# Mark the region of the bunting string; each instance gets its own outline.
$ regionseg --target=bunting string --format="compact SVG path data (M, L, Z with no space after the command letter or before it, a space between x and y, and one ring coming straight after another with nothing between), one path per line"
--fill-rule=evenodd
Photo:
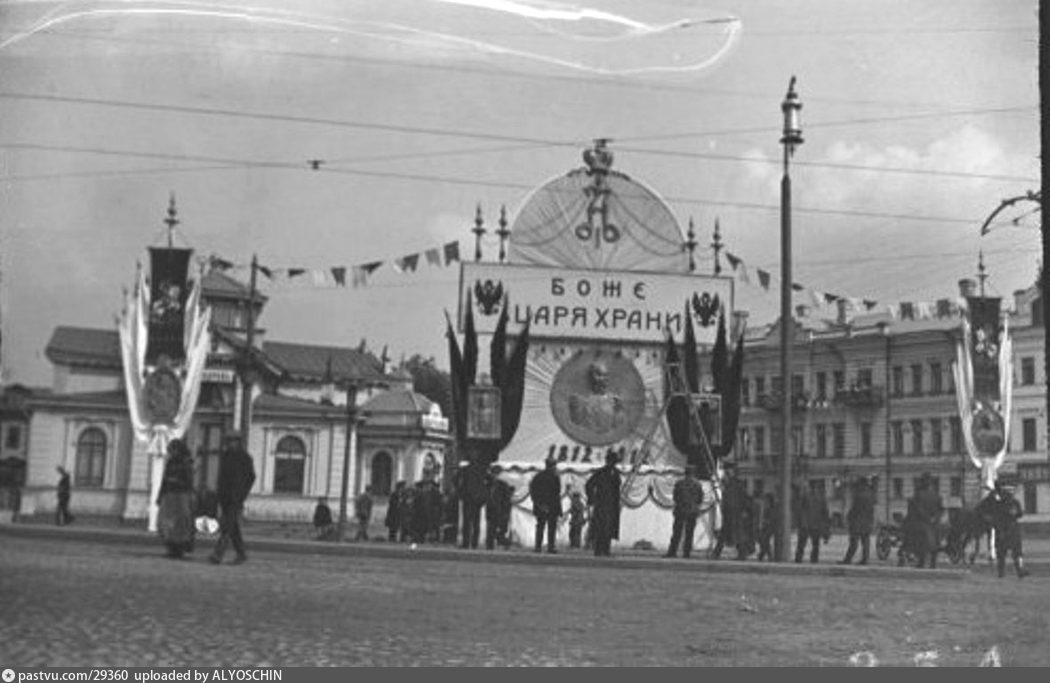
M256 266L257 270L274 286L325 288L343 287L364 288L369 286L371 277L383 266L388 266L395 272L401 274L415 274L422 263L432 268L445 268L461 260L459 241L452 241L439 247L385 261L376 261L354 265L340 265L322 268ZM206 260L210 267L221 272L249 268L251 264L237 263L213 254Z
M863 313L887 313L893 320L924 320L957 317L966 307L965 298L943 298L932 301L909 301L882 303L875 300L822 291L797 283L792 283L793 292L808 293L809 305L796 307L796 316L804 317L827 314L833 306L837 316L839 306L844 307L847 318ZM772 281L772 276L770 272L760 268L749 269L743 259L725 250L725 255L734 277L745 284L752 285L751 272L757 277L757 286L768 292Z

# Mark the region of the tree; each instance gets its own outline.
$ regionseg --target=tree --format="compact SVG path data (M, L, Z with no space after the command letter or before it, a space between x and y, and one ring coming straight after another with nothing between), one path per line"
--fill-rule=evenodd
M451 378L449 373L438 368L433 357L425 358L419 354L415 354L405 362L405 367L412 376L414 391L439 404L444 415L452 416Z

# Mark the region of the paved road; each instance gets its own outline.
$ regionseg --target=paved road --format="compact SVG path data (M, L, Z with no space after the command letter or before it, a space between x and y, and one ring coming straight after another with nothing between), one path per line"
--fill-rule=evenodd
M1046 663L1050 578L1043 571L1026 580L998 580L979 570L972 575L909 580L891 576L868 576L788 575L665 570L659 561L649 568L617 566L616 557L603 566L545 557L546 563L469 561L425 557L424 552L393 557L256 551L245 566L212 566L201 556L178 562L164 558L156 545L115 541L4 536L0 553L0 665L188 666L601 665L846 664L852 652L871 651L884 663L908 664L917 652L938 649L945 663L976 664L989 646L1001 645L1006 663ZM928 623L938 627L937 635L923 633Z

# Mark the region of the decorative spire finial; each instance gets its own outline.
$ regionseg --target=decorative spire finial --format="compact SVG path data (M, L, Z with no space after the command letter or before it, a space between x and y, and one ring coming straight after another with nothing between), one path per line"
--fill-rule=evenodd
M716 216L713 239L711 246L714 252L714 275L717 276L721 275L720 252L724 245L721 239L719 219Z
M984 263L983 256L983 250L979 250L978 278L980 283L980 295L982 299L985 295L985 282L988 277Z
M693 219L690 215L687 234L687 239L683 245L683 249L688 250L689 262L689 272L695 272L695 249L698 244L695 234L695 228Z
M608 172L612 165L614 159L612 152L607 149L607 144L612 141L611 138L595 138L593 148L583 151L583 159L589 170L589 174L599 173L603 174Z
M480 261L482 256L481 247L481 238L486 232L483 226L484 220L482 216L482 210L479 202L476 209L475 221L475 226L472 230L475 236L475 262Z
M173 247L173 235L175 227L181 222L177 218L177 212L174 192L170 192L169 205L167 211L167 217L162 221L166 224L168 231L168 246L169 248Z
M506 208L504 204L500 209L499 228L495 231L500 240L499 253L499 262L504 263L506 259L506 243L510 233L506 213Z

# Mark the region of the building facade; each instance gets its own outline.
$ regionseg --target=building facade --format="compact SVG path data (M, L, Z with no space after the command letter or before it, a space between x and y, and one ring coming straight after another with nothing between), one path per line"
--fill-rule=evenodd
M258 476L245 513L252 519L309 521L317 497L342 498L343 469L347 469L347 497L351 499L370 485L376 494L380 514L396 480L413 481L440 473L450 449L449 425L438 404L413 391L410 374L392 369L363 346L346 348L265 340L265 331L256 329L251 364L253 383L247 444ZM64 467L73 477L72 514L146 520L150 460L143 444L134 440L123 382L117 330L59 326L52 335L45 352L54 369L51 387L7 387L4 393L0 438L5 462L22 461L20 516L52 515L56 505L57 467ZM243 390L238 369L244 356L248 305L261 315L266 299L220 271L212 270L202 276L202 302L212 307L212 345L193 422L185 438L195 456L198 489L215 489L221 445L224 435L239 428Z
M876 519L888 522L901 519L923 473L931 473L948 508L972 507L981 497L978 473L966 453L956 401L953 368L962 331L959 313L925 319L897 320L887 315L867 315L848 320L842 311L835 321L814 321L809 315L798 318L807 324L795 324L789 389L793 398L791 447L795 482L824 490L836 526L843 526L850 503L850 484L860 476L875 478L877 485ZM1050 462L1047 457L1046 380L1042 358L1044 338L1038 288L1016 292L1008 322L1014 346L1014 389L1009 448L1001 473L1019 478L1026 517L1050 519ZM779 497L782 439L780 411L785 382L780 376L779 327L775 325L748 334L736 458L739 473L754 494L772 491Z

